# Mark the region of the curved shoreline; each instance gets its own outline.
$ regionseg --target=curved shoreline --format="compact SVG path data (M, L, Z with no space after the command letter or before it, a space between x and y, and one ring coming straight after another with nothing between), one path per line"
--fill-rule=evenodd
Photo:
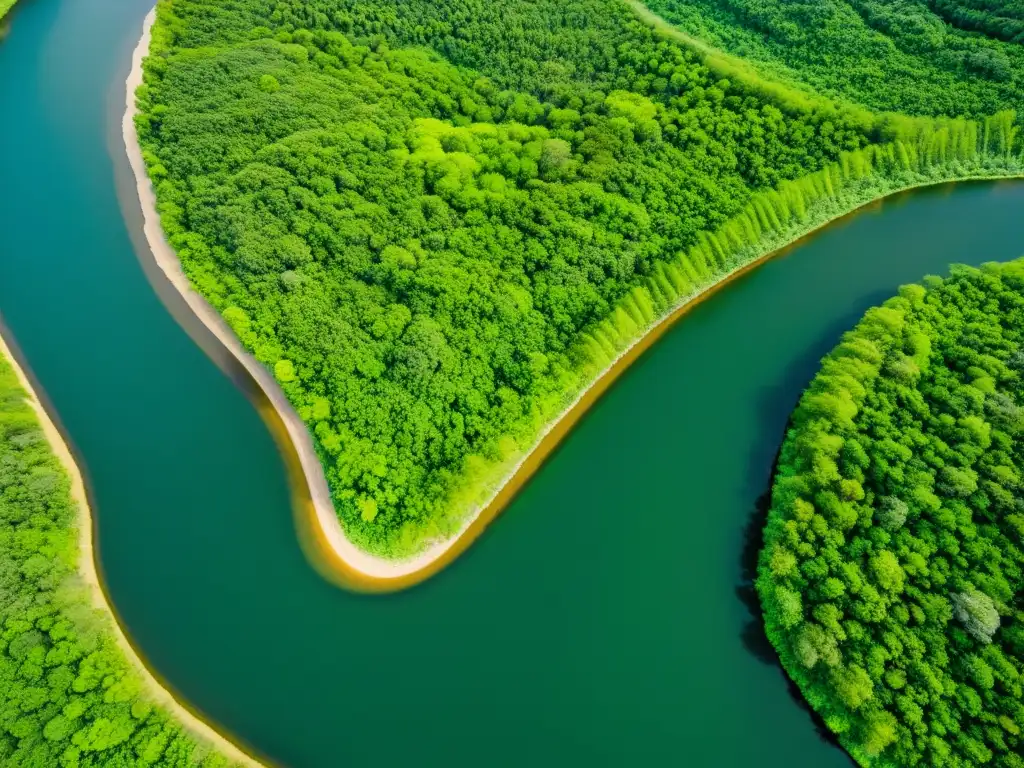
M410 587L432 576L458 558L509 504L591 408L622 374L680 320L698 305L768 261L784 256L827 228L853 217L889 199L928 188L971 182L995 182L1024 178L1019 174L969 176L937 180L896 188L829 218L799 234L789 241L735 268L713 283L687 298L649 327L645 333L630 344L580 393L561 415L544 429L533 446L506 477L490 500L464 521L455 535L430 551L432 558L407 574L384 581L352 575L351 564L346 562L336 548L330 534L333 528L320 525L319 509L309 509L307 500L299 498L298 504L307 503L307 510L298 509L301 543L324 575L342 586L370 591L392 591ZM284 435L268 420L278 440ZM289 472L301 472L293 462L289 468Z
M13 370L21 387L27 394L26 401L34 412L50 447L69 477L71 499L77 507L78 551L77 573L88 590L93 608L101 611L111 619L108 629L129 665L142 680L147 698L166 711L190 734L199 742L208 744L228 758L243 766L261 767L269 764L260 762L211 726L199 714L178 698L148 665L139 651L132 645L106 592L95 548L95 522L83 476L67 442L49 414L26 372L2 332L5 328L0 321L0 357L5 358Z
M792 249L817 232L884 199L914 189L966 181L1018 178L1020 174L994 173L930 179L889 190L796 233L791 240L741 265L682 301L633 341L540 433L533 445L507 474L488 501L469 514L452 537L431 544L410 559L390 560L362 551L346 537L338 519L321 464L306 427L266 367L249 354L219 313L191 286L161 227L153 187L146 170L133 120L137 112L134 95L142 80L142 60L148 53L155 9L146 16L141 39L133 54L132 69L126 81L126 108L122 124L125 149L133 172L144 224L144 233L153 260L195 316L244 369L260 392L256 405L283 453L293 489L297 528L303 548L322 575L346 588L370 592L389 592L411 587L440 571L458 557L504 509L582 417L621 374L685 314L718 291L765 262Z
M244 368L261 391L280 420L279 428L284 430L295 450L304 475L309 496L322 526L333 529L332 544L354 573L375 580L389 580L417 571L422 565L419 560L396 562L373 556L359 549L345 537L337 520L332 500L321 465L306 427L268 370L244 349L240 341L220 315L190 284L174 251L166 239L157 213L155 192L146 170L133 119L138 112L135 102L135 91L142 82L142 60L149 50L152 28L156 15L155 7L145 17L142 36L133 53L131 70L126 81L126 107L122 123L123 140L136 183L138 198L142 210L144 234L154 261L194 314Z

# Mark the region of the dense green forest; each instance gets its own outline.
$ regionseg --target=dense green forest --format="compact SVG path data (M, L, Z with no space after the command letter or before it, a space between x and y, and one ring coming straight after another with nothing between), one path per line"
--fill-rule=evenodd
M779 459L757 582L769 635L791 677L844 745L863 764L922 766L1024 766L1024 590L1024 503L1021 498L1024 450L1024 260L976 269L956 266L948 279L933 278L901 289L899 296L870 311L828 356L795 411Z
M912 114L980 116L1009 107L1019 110L1022 104L1021 82L1024 77L1024 49L1019 44L1024 24L1024 6L1017 0L704 0L651 0L646 6L685 31L748 60L762 62L764 69L876 109Z
M0 765L22 768L126 768L138 766L223 767L231 764L204 745L197 744L166 712L148 702L139 676L124 657L113 635L110 616L92 607L89 592L76 573L79 554L76 504L71 500L69 479L50 447L7 359L0 353L0 673Z
M932 179L1013 172L1020 163L1015 115L1007 110L975 122L882 116L747 75L729 77L705 63L700 54L654 30L620 0L370 1L164 0L160 4L136 122L163 223L189 277L278 380L314 436L340 517L350 538L378 554L401 555L454 530L592 376L665 310L766 248L887 190Z

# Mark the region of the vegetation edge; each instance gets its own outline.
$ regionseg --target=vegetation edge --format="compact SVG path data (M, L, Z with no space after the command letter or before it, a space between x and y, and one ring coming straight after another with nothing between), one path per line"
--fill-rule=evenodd
M763 613L765 634L788 677L832 740L862 766L983 764L1014 765L1021 765L1019 747L1002 740L1018 737L1024 710L1011 708L1021 689L1010 684L1020 677L1011 664L994 662L1001 685L987 685L975 674L972 660L1004 659L1006 644L1020 649L1019 615L1011 601L1021 555L1012 537L1005 540L1010 553L1004 561L996 546L1002 522L1020 525L995 490L1014 498L1001 481L982 474L981 501L970 487L953 485L961 469L970 482L994 463L980 464L988 452L1011 451L1014 427L987 401L1008 402L1019 368L1013 350L1020 340L1014 302L1020 303L1022 258L971 266L952 264L944 276L926 275L868 309L828 352L789 417L772 474L754 585ZM995 435L1002 429L1003 442L949 438L943 431L948 406L957 387L980 393L987 421L971 414ZM951 448L948 457L964 455L965 468L952 461L937 468L935 486L902 480L936 459L929 443L914 451L890 439L892 435L923 435ZM920 542L946 524L939 509L964 515L934 552L911 549L905 534ZM830 516L819 549L808 555L807 519L823 513ZM936 680L920 710L907 709L910 695L927 675ZM994 319L982 353L962 341L984 326L978 318ZM887 440L907 451L889 467L880 467ZM981 354L996 362L993 370L970 379ZM863 612L871 593L886 604L879 615ZM914 415L894 428L887 415L905 411ZM893 365L902 359L915 366L907 379ZM809 566L824 557L831 569L825 575ZM909 650L886 655L890 638ZM849 580L853 573L863 573L866 592ZM837 474L829 476L826 455L836 457ZM926 711L928 735L922 739L919 726ZM923 644L934 637L942 640L912 650L914 638ZM909 635L892 634L893 627L906 628ZM890 614L909 607L911 617ZM841 624L831 621L839 604ZM948 560L947 542L958 548ZM885 563L899 567L883 574ZM1012 703L1003 710L997 697Z
M130 640L108 595L102 577L102 568L97 559L95 545L96 527L82 473L65 439L48 412L4 335L0 331L0 360L10 366L41 429L53 454L70 480L70 495L78 511L78 558L77 573L87 588L92 606L110 619L107 628L129 665L142 680L149 699L172 714L193 737L208 744L240 765L262 768L271 764L259 761L201 717L199 713L175 695Z
M985 122L983 143L977 124L964 121L909 121L892 127L893 135L905 138L906 146L898 140L844 155L842 161L768 193L759 193L739 215L716 232L709 232L696 249L702 262L672 299L653 304L650 295L658 289L638 286L626 298L630 330L603 344L588 335L590 363L581 373L580 385L552 418L547 419L529 449L517 452L486 470L486 479L457 498L453 506L467 511L453 535L431 543L407 558L390 559L362 550L347 538L337 518L321 465L308 430L268 370L248 353L218 313L189 283L164 233L132 117L136 112L133 82L140 74L135 65L129 78L124 139L136 176L151 251L159 266L202 322L247 370L277 415L260 408L292 467L302 470L306 492L297 494L297 514L300 538L308 555L321 572L346 587L367 591L395 591L421 582L455 559L505 507L588 407L627 366L689 307L757 263L834 220L878 199L912 188L957 181L1019 177L1024 173L1012 149L1015 137L1011 115L996 116ZM948 160L945 143L934 166L931 141L940 134L955 141L954 160ZM135 57L139 66L155 17L151 12ZM990 136L1005 136L1002 153L989 156ZM774 204L788 210L784 218L768 210ZM796 221L788 217L791 205Z
M0 0L0 21L2 21L7 14L11 11L17 2L17 0Z

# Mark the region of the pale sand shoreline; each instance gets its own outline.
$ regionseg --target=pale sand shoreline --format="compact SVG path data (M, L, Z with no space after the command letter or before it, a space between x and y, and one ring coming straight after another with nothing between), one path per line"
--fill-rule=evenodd
M126 110L123 123L124 143L134 174L144 219L144 233L155 261L197 317L246 369L267 399L277 419L263 413L280 444L293 474L302 476L309 497L295 499L301 543L323 575L347 587L371 591L391 591L412 586L439 571L466 549L504 508L599 396L681 316L735 279L829 225L887 197L912 189L960 181L1014 178L1013 174L990 174L929 180L890 190L795 234L792 240L749 261L680 302L627 347L539 434L533 446L522 456L486 502L466 518L452 537L432 543L411 559L391 560L362 551L345 536L337 517L323 471L308 430L268 370L250 355L217 311L192 288L160 225L153 188L146 171L133 120L137 113L134 94L142 79L142 59L148 52L155 9L146 17L142 37L134 53L132 69L126 84Z
M145 236L156 263L193 312L224 346L245 368L262 390L281 419L288 436L298 455L319 524L331 545L350 568L362 577L384 580L400 578L421 570L441 554L433 548L410 560L392 561L363 552L345 537L337 518L320 461L306 427L268 370L244 349L240 341L216 310L191 287L176 254L165 237L156 208L155 193L147 174L134 123L137 110L134 94L142 79L142 60L148 53L155 12L153 8L145 18L142 37L133 54L131 71L126 82L126 109L123 120L124 144L135 179L143 216Z
M27 401L35 413L48 442L70 478L72 499L78 509L79 554L77 572L90 594L92 605L110 618L109 629L128 662L143 680L146 698L165 710L199 741L206 743L230 759L244 766L263 766L219 733L174 696L152 672L127 638L108 599L101 582L93 542L93 520L82 474L65 440L45 409L33 386L0 333L0 354L12 367L21 386L28 393Z

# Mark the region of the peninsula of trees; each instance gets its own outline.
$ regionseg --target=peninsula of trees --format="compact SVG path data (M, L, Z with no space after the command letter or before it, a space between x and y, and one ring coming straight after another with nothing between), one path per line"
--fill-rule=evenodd
M110 614L94 607L89 585L82 578L79 526L89 524L71 495L69 477L53 451L3 349L0 344L0 764L22 768L125 768L143 766L174 768L229 768L231 761L186 733L170 712L153 703L140 673L129 663L117 641Z
M250 351L270 369L314 437L339 517L349 538L371 552L395 558L453 533L471 511L484 503L543 431L612 359L673 307L742 264L834 216L891 190L935 180L1016 173L1021 163L1014 112L1003 110L972 120L884 115L764 79L742 66L723 66L644 23L622 0L480 2L476 0L284 0L271 6L254 0L161 0L139 100L137 128L165 230L192 284L221 313Z
M769 635L791 677L839 740L862 765L1024 767L1024 503L1021 498L1024 439L1024 261L975 268L955 267L947 279L932 278L901 289L899 296L870 311L828 356L795 411L779 459L757 582Z

